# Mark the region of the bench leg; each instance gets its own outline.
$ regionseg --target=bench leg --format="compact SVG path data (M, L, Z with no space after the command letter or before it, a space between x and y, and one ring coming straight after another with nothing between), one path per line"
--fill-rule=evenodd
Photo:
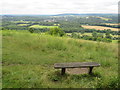
M66 74L65 73L65 70L67 69L63 68L62 67L61 74L62 75Z
M89 67L89 74L92 74L92 71L93 67Z

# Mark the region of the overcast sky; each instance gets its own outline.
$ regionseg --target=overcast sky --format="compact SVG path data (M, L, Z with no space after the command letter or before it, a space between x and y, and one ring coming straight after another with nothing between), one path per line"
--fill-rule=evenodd
M79 14L84 13L118 13L118 1L120 0L2 0L0 9L0 14L53 14L70 13L81 13Z

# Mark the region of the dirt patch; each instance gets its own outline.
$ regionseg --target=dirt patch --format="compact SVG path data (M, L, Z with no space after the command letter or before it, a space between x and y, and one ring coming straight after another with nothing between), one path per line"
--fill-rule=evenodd
M89 69L87 68L67 68L66 71L67 73L72 74L83 74L88 73Z

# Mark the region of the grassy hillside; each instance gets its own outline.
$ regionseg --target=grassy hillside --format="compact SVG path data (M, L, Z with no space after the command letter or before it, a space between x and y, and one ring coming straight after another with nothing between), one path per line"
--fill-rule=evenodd
M83 40L73 39L65 37L55 37L47 35L41 34L32 34L26 31L7 31L7 30L2 32L3 38L3 48L2 46L3 52L3 59L2 63L3 67L2 71L3 73L3 88L55 88L95 88L104 87L102 88L111 87L117 87L118 85L118 48L117 44L107 43L103 43L87 41ZM93 70L94 74L90 76L91 75L85 74L76 75L74 74L67 74L63 76L60 75L60 70L55 70L53 67L54 63L65 62L93 62L97 62L101 64L101 67L95 68Z

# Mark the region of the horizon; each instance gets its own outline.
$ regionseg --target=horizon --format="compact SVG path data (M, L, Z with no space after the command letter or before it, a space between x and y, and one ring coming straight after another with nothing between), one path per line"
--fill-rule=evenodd
M57 15L112 15L110 14L116 15L117 14L118 16L118 13L62 13L58 14L0 14L1 15L47 15L45 16L49 15L47 16L54 15L52 16Z
M85 1L81 0L46 0L48 1L42 0L21 0L16 2L16 0L3 0L1 4L2 8L0 8L0 15L8 15L10 14L21 15L19 14L24 15L54 15L67 13L84 14L94 14L92 13L99 14L99 13L102 14L107 13L118 14L118 1L120 0L93 0L91 3L91 0L83 0Z

